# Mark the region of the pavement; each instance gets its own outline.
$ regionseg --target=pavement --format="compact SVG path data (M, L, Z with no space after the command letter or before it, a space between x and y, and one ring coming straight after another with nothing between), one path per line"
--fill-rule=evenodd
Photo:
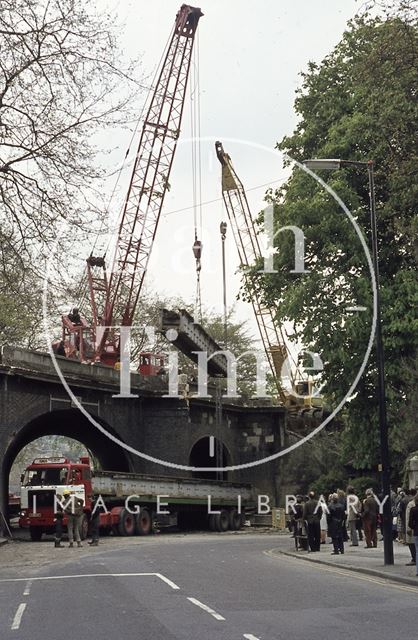
M333 548L329 540L326 545L321 545L320 553L314 553L303 551L295 551L293 539L287 537L286 544L283 538L280 539L280 545L272 550L272 554L280 554L299 559L307 562L316 563L374 576L418 587L418 581L416 566L406 566L411 559L409 547L394 541L394 565L384 565L384 557L383 542L379 542L377 548L367 549L364 542L360 542L358 547L351 547L349 542L345 544L345 555L331 555Z

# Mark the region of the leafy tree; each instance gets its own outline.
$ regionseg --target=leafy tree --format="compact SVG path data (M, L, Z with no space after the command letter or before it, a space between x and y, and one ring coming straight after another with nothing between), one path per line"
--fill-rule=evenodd
M0 272L0 345L22 345L30 348L38 346L42 313L42 306L41 295L42 289L41 284L33 273L29 275L29 270L25 270L20 259L6 246L3 250L3 263ZM3 235L0 231L0 242L1 244Z
M2 0L0 19L0 218L4 232L0 253L6 247L26 262L26 267L38 265L38 272L42 270L42 258L50 245L56 241L61 221L68 221L76 228L86 229L90 221L88 212L93 209L96 219L99 213L99 185L96 180L103 174L97 161L99 152L94 136L105 128L126 122L128 102L131 96L129 85L132 68L123 69L120 63L114 17L104 12L97 13L93 4L77 0Z
M372 477L366 477L362 476L355 478L351 479L349 483L354 489L356 494L362 499L365 495L366 489L370 488L378 494L379 494L381 488L378 481Z
M310 63L296 98L295 109L300 118L295 133L278 143L278 148L300 162L308 158L340 158L363 161L372 158L375 164L383 334L386 359L386 374L392 460L395 467L399 467L415 427L405 416L405 408L416 402L416 389L406 371L411 368L416 373L416 352L418 285L416 277L418 220L417 216L418 190L416 176L418 172L417 143L418 104L416 98L418 75L418 42L416 21L395 16L370 18L367 14L351 22L340 43L320 64ZM275 274L252 275L253 287L258 287L268 305L276 308L276 320L294 322L297 337L307 347L321 355L324 365L322 376L327 398L334 407L341 400L358 372L369 341L372 316L372 294L370 273L361 243L352 226L335 201L316 181L299 168L294 167L290 178L280 190L266 194L267 201L273 204L276 226L295 225L304 230L306 274L291 274L294 257L294 239L290 232L281 232L276 239ZM375 468L379 460L378 446L377 375L375 357L373 353L346 407L347 421L343 436L342 458L359 468ZM320 174L350 209L370 247L370 226L367 172L346 168ZM352 312L347 309L356 305L367 307L365 312Z

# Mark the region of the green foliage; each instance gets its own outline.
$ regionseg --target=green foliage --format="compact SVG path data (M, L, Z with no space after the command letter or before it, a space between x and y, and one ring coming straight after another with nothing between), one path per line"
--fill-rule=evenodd
M345 488L348 476L339 459L339 453L341 448L340 433L329 426L323 429L318 435L293 451L283 459L281 470L282 483L285 493L290 491L305 494L312 490L325 495L338 488ZM291 441L299 439L288 427L287 433Z
M418 322L416 312L418 300L417 261L418 150L416 89L418 82L418 39L416 22L395 17L371 18L366 15L350 23L341 41L320 65L311 62L296 97L295 107L300 119L294 134L285 138L277 147L294 159L335 158L375 162L375 173L381 283L382 322L386 363L386 377L392 463L399 467L417 433L409 407L416 404L416 363ZM277 228L293 224L303 229L305 236L305 264L308 274L292 274L294 259L294 239L290 232L278 234L275 273L261 279L254 275L253 280L268 304L275 309L278 322L290 321L294 324L297 336L307 348L319 353L324 363L323 379L328 403L333 406L340 402L357 375L367 349L371 330L373 302L370 271L362 244L352 225L331 195L301 169L294 168L290 178L280 190L267 193L266 200L273 204ZM342 439L341 461L357 468L370 468L379 462L376 361L372 350L366 369L356 384L346 408L346 426ZM367 170L351 168L319 173L351 211L367 246L371 247ZM364 312L348 312L347 307L365 306Z
M26 262L16 256L13 252L9 250L6 243L2 244L3 233L0 232L0 250L3 268L0 268L0 346L7 344L31 347L38 346L40 342L40 334L42 330L42 300L41 295L42 289L40 280Z
M379 493L381 489L381 486L379 482L376 478L364 476L362 476L350 480L349 484L353 487L356 494L361 498L365 495L365 489L372 488L374 492Z
M327 500L329 495L329 494L337 491L337 489L341 489L345 490L348 480L347 474L341 469L334 469L318 477L316 481L312 483L311 487L313 491L319 495L323 495Z

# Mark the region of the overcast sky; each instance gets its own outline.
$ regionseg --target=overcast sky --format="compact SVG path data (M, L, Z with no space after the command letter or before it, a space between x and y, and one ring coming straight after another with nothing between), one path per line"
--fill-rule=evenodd
M220 166L213 153L215 140L221 140L232 158L236 170L247 189L252 210L256 213L262 208L266 183L276 187L285 178L280 155L274 151L275 143L293 130L297 122L293 107L296 89L301 83L300 72L306 70L309 60L320 62L340 40L347 23L360 8L361 3L350 0L209 0L199 3L204 14L199 22L198 33L202 152L202 201L219 201L202 207L203 229L198 228L198 235L203 240L202 297L204 305L218 311L222 309L220 223L226 216L220 198ZM190 102L188 98L184 115L181 140L170 179L171 189L166 198L147 278L148 288L165 295L179 295L193 302L196 284L192 248L194 233L192 183L190 132ZM152 75L166 43L180 4L179 0L155 0L151 2L124 0L111 5L125 24L122 39L127 55L141 58L143 74ZM231 232L227 238L228 303L233 304L239 288L239 278L234 274L239 263ZM112 156L116 162L121 161L129 142L129 133L114 141L119 148ZM251 309L242 303L236 308L240 318L251 317ZM138 95L138 113L145 96ZM123 178L127 185L128 175Z

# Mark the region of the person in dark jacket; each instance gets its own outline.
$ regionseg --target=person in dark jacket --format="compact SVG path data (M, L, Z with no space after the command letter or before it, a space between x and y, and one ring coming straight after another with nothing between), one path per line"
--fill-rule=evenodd
M345 517L346 515L344 506L339 499L338 494L334 493L331 497L331 501L328 506L329 512L327 515L328 529L328 535L331 537L334 549L332 555L344 554L344 537Z
M366 548L377 547L377 526L378 508L378 504L374 496L372 488L366 490L366 496L363 502L362 515L363 526L366 542Z
M292 517L292 525L295 541L295 546L296 550L302 549L307 550L307 543L305 530L303 518L303 497L300 495L296 495L296 502L293 506L294 511Z
M337 489L338 502L343 506L345 512L346 514L347 508L347 500L346 493L341 489ZM346 543L348 540L348 535L346 525L346 517L343 524L343 539Z
M411 560L405 564L415 566L416 564L416 552L414 534L413 530L409 526L409 518L411 509L415 506L415 497L417 494L417 489L413 488L407 491L410 500L406 508L405 520L406 524L406 539L405 537L406 544L409 548L411 556Z
M92 497L91 507L90 524L91 540L87 543L91 546L98 546L99 542L99 535L100 513L100 509L98 505L98 501L97 498Z
M61 542L63 534L63 515L64 517L63 511L59 503L57 506L57 510L54 515L55 529L55 535L54 544L55 548L62 548L65 546ZM62 501L62 496L59 494L57 494L57 498Z
M303 513L303 518L306 522L307 532L309 547L311 552L320 552L320 522L322 514L322 507L319 505L314 492L310 492L308 501L304 504Z
M418 495L415 495L414 501L416 505L412 507L409 512L408 528L412 530L415 544L416 554L416 574L418 577Z

